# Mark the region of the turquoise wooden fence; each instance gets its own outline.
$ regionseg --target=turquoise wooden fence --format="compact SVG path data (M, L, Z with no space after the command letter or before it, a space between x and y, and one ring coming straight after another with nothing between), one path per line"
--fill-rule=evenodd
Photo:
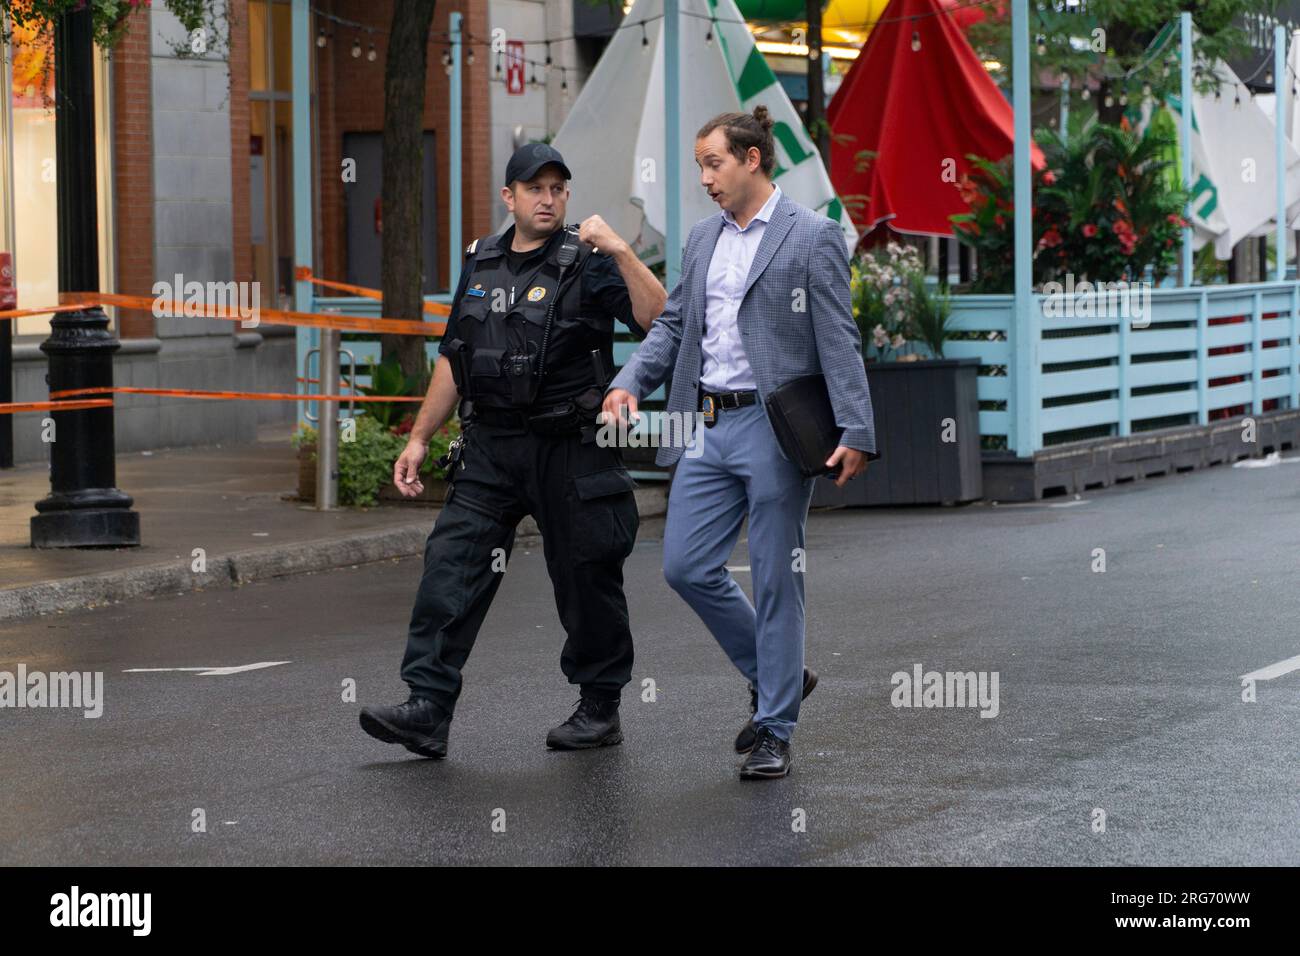
M1029 445L1034 450L1086 437L1115 436L1180 424L1206 424L1213 420L1300 406L1300 283L1290 281L1186 288L1138 288L1132 296L1084 294L1033 297L1030 320L1032 428ZM988 444L1017 448L1008 332L1012 318L1012 296L953 296L953 327L965 338L945 344L946 357L975 356L982 362L978 381L981 431Z

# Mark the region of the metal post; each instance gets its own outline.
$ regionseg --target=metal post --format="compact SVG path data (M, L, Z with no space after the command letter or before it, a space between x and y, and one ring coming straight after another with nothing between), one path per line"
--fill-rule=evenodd
M1068 129L1070 102L1071 81L1069 75L1063 73L1061 78L1059 124L1059 133L1063 142L1068 141Z
M13 188L12 124L11 69L6 65L0 65L0 164L0 183L5 184L4 207L0 212L0 250L7 254L7 261L0 255L0 270L7 268L10 274L7 278L0 274L0 308L16 307L15 241ZM13 320L0 320L0 403L13 402L12 354ZM0 468L10 468L14 466L13 415L2 415L0 419ZM10 22L7 12L0 11L0 28L7 34ZM12 305L7 301L4 291L7 287L12 297Z
M1286 132L1285 116L1286 92L1290 86L1285 82L1286 72L1286 50L1287 36L1285 27L1279 24L1275 27L1274 40L1275 144L1276 214L1276 240L1275 279L1280 282L1286 278L1286 163L1285 154Z
M331 510L338 507L338 405L333 402L318 402L320 408L317 439L316 510ZM337 390L340 378L339 359L339 331L335 329L322 329L320 333L319 380L321 394L331 394Z
M56 179L59 291L64 292L95 292L99 290L97 231L92 19L89 5L59 17L54 32L56 93ZM30 521L31 545L37 548L139 546L139 514L132 510L133 499L115 487L114 408L52 412L54 430L51 448L51 494L35 504L38 512ZM50 336L39 348L48 355L48 384L51 392L96 387L111 388L113 381L112 355L121 345L108 328L108 317L97 306L53 317Z
M1038 448L1037 377L1038 342L1032 297L1032 191L1030 153L1030 108L1031 78L1029 72L1029 13L1027 0L1012 0L1012 35L1014 138L1014 310L1010 339L1011 408L1009 445L1019 457L1030 457Z
M666 216L665 257L667 289L673 290L679 282L682 253L681 232L681 173L680 52L679 0L664 0L663 42L664 46L664 114L667 118L665 147L666 159L665 182Z
M294 261L295 266L314 267L311 100L311 68L316 48L312 41L310 0L292 0L291 13L292 150L293 188L292 202ZM319 344L319 337L315 328L299 327L295 331L296 353L296 367L301 368L308 352ZM313 285L306 280L294 280L294 308L299 311L315 312ZM304 392L311 391L304 382L298 389ZM278 284L271 292L272 297L278 289ZM265 289L261 301L267 301ZM268 170L267 175L272 176L274 171Z
M455 291L459 282L463 250L462 231L463 199L462 194L462 125L463 121L462 100L462 14L454 11L450 16L451 56L452 73L450 78L449 163L451 206L449 213L449 240L450 277L449 290Z
M1192 186L1192 148L1193 108L1192 71L1193 54L1192 43L1192 18L1190 12L1186 11L1180 13L1180 28L1181 112L1180 120L1181 142L1182 186L1189 195L1189 200L1184 210L1184 217L1189 225L1182 230L1181 261L1179 285L1187 288L1192 284L1193 268L1190 191Z

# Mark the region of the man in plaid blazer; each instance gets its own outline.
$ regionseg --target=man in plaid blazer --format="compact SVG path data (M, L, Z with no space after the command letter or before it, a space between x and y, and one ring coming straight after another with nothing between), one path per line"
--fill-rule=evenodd
M851 311L847 250L838 224L785 197L771 180L775 153L767 109L759 105L752 114L724 113L703 126L694 146L702 184L723 211L694 225L683 254L682 277L645 340L609 387L603 409L607 420L635 416L638 402L672 375L667 413L702 417L708 427L693 436L701 446L683 458L683 447L659 447L658 464L680 463L673 481L664 544L664 573L669 584L691 605L750 684L752 717L736 739L735 750L748 755L739 772L743 779L784 777L791 765L790 744L802 700L816 686L816 674L804 667L804 526L815 479L804 479L780 448L765 411L765 398L781 385L803 375L824 373L843 438L827 464L839 470L838 485L857 477L876 454L873 418L858 332ZM754 601L753 605L725 566L746 516Z

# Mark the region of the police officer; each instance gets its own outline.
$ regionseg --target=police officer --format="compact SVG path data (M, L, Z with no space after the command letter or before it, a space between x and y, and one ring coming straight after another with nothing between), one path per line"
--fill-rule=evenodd
M444 460L452 486L426 545L424 570L412 614L401 675L411 691L408 702L361 709L360 724L369 735L433 759L445 757L452 714L462 687L461 672L504 573L518 521L530 513L538 524L561 623L567 632L560 669L582 691L575 713L546 737L549 748L578 749L621 743L618 707L621 689L630 680L633 652L621 565L633 547L638 522L633 487L618 449L596 443L597 418L613 365L612 344L615 319L642 338L667 301L664 288L630 248L598 215L576 227L564 227L570 172L559 152L547 144L529 144L516 151L507 166L502 198L515 219L513 227L469 245L433 377L406 448L394 466L394 484L408 497L420 494L419 466L425 461L428 440L459 404L463 437Z

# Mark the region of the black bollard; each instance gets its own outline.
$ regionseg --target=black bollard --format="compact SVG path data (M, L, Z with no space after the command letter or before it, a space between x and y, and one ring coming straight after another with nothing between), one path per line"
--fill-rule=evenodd
M93 47L90 5L63 15L55 25L56 129L56 177L59 287L61 292L94 292L99 290L94 136ZM51 494L35 504L38 514L31 518L31 545L37 548L139 546L139 514L131 510L132 498L116 488L113 407L53 412L54 432L51 444ZM113 386L112 355L121 345L108 329L108 318L98 306L58 315L51 320L51 335L40 347L49 356L47 381L51 391Z

